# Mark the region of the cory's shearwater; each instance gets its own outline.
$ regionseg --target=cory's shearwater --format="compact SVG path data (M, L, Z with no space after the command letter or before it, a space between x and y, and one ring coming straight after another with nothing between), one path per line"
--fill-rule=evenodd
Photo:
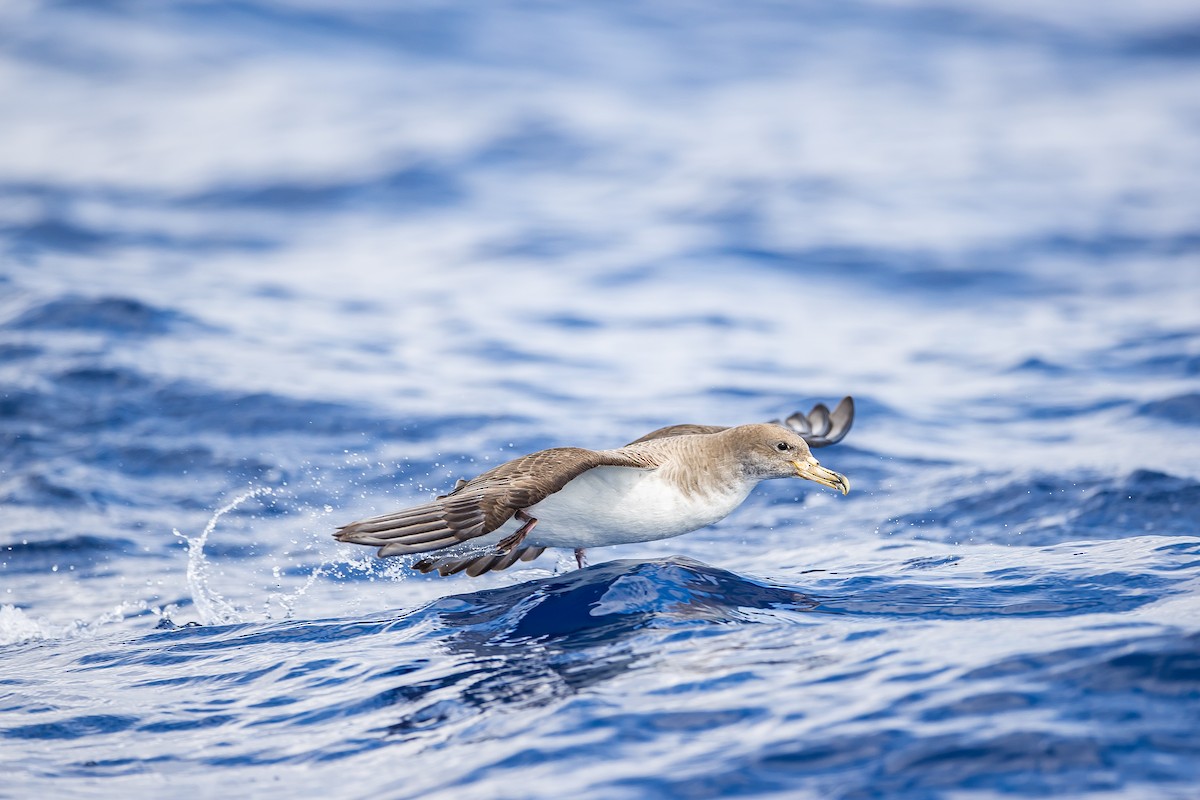
M738 507L757 483L764 479L802 477L848 494L850 484L844 476L820 466L809 450L839 442L850 429L854 414L853 399L845 397L832 413L820 403L807 415L795 413L784 421L728 427L682 424L658 429L620 448L603 450L563 447L540 451L506 462L468 481L460 479L453 490L429 503L348 524L334 534L339 541L378 547L379 557L439 552L413 565L417 570L448 575L463 571L472 576L538 557L548 547L572 548L581 567L585 548L662 539L675 536L718 522Z

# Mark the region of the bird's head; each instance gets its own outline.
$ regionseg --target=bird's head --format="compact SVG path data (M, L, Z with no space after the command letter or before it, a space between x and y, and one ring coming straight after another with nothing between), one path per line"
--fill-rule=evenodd
M725 431L739 456L746 475L759 479L798 477L808 479L847 494L849 490L849 481L845 476L822 467L812 455L809 446L801 436L793 431L776 424L753 424L735 427Z

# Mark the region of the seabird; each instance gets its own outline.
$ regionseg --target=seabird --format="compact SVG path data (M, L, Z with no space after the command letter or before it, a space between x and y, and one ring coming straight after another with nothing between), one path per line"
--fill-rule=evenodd
M676 536L718 522L739 506L760 480L798 476L848 494L848 478L819 465L809 449L838 443L850 429L854 414L853 398L845 396L832 413L820 403L807 415L797 412L783 421L727 427L689 424L671 425L654 431L619 448L604 451L564 446L540 451L506 462L468 481L460 479L452 491L428 503L344 525L333 536L339 541L378 547L378 557L438 553L412 565L421 572L437 571L444 576L464 571L471 577L537 558L547 547L573 548L581 568L585 548L655 540Z

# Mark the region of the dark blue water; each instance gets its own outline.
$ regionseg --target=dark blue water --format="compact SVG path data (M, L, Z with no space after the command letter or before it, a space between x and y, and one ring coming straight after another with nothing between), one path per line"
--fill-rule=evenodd
M1200 776L1200 19L1186 4L923 3L389 4L283 0L278 2L10 3L0 16L0 797L323 796L354 797L1195 797ZM566 554L477 579L425 577L329 537L336 525L422 500L514 454L557 445L615 446L672 421L724 424L766 420L850 393L860 412L849 438L818 455L854 485L848 498L798 482L765 483L727 521L679 539L593 551L584 571Z

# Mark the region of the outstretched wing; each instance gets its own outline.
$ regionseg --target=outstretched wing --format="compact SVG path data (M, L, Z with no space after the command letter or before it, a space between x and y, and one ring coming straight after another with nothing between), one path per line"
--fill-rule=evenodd
M536 504L584 472L598 466L616 466L649 469L659 466L648 455L570 448L554 448L527 455L498 466L472 480L458 483L454 491L429 503L351 523L339 529L333 536L340 541L379 547L379 557L428 552L445 548L488 534L498 529L518 511Z
M813 448L833 445L842 440L852 427L854 413L854 403L852 397L845 396L832 413L823 403L819 403L806 415L798 411L782 421L777 419L770 421L788 427L795 431ZM723 431L727 427L690 424L679 424L660 428L630 443L634 444L650 440L689 434L708 434Z

